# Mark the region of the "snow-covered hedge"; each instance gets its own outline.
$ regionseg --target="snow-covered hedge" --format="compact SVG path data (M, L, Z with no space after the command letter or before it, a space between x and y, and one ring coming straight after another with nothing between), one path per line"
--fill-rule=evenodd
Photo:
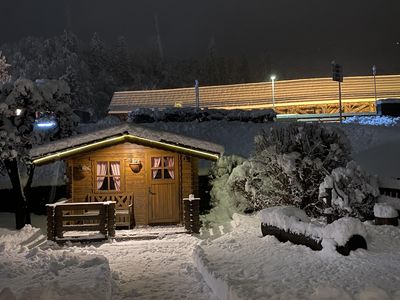
M373 208L379 195L379 190L378 181L375 176L371 176L365 172L353 161L350 161L345 167L339 167L333 170L330 175L327 175L322 183L320 184L319 191L320 196L328 191L326 190L331 188L332 204L332 208L330 212L336 217L351 216L364 220L373 218Z
M170 108L161 109L153 108L155 109L145 108L139 108L132 111L128 114L128 121L135 123L171 122L190 122L195 121L202 122L214 120L224 120L233 121L252 122L261 123L271 121L276 117L276 113L270 109L248 110L235 109L231 110L217 109L210 109L206 108L198 109L193 107L177 108L172 107Z
M345 217L325 226L311 223L304 211L295 207L272 207L264 209L260 213L260 218L262 223L280 228L281 229L310 237L316 240L322 240L322 245L344 246L349 239L354 235L360 235L365 239L367 234L365 227L359 219Z
M351 124L351 123L363 125L382 126L399 126L400 124L400 117L382 116L354 116L349 118L345 119L343 123Z

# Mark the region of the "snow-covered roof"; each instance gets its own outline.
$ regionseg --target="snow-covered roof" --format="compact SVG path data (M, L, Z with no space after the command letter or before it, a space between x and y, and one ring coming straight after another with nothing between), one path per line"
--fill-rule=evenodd
M140 126L136 124L125 123L123 124L92 132L80 134L72 137L41 145L31 149L30 154L35 164L39 165L70 157L77 154L125 142L130 142L156 148L178 152L194 156L211 160L216 160L224 152L224 148L220 145L182 135L156 129L152 129Z

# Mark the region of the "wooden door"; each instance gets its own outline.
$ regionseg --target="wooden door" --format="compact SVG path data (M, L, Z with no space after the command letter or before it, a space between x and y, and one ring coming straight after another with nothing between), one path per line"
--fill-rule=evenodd
M149 224L172 223L179 223L180 221L179 191L178 160L178 156L174 154L162 153L152 153L149 157L148 165L149 175L148 173L149 183L148 193L149 201Z

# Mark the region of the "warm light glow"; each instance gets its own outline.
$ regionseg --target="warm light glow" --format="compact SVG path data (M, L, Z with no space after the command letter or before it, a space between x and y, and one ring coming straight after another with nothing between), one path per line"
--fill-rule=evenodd
M276 75L271 75L270 78L273 82L276 78Z
M96 142L86 145L81 146L46 156L45 157L33 160L34 165L40 165L52 162L61 159L65 158L87 151L97 149L102 147L109 146L119 143L126 142L139 142L139 144L156 147L163 149L175 151L195 156L206 159L213 160L217 160L219 157L219 155L203 151L187 148L181 146L173 145L166 143L152 140L132 135L126 134L121 136L110 138L102 141Z
M17 108L15 111L16 116L20 116L22 113L22 109Z

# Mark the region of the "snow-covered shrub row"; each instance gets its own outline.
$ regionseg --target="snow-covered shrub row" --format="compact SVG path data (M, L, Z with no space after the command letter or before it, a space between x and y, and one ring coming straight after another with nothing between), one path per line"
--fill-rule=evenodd
M363 125L382 126L399 126L400 124L400 117L382 116L354 116L344 120L343 123L351 124L351 123Z
M233 121L252 122L261 123L271 121L276 117L276 113L270 109L248 110L235 109L231 110L217 109L210 109L206 108L198 109L194 107L176 108L172 107L170 108L162 109L138 108L132 111L128 115L128 121L135 123L171 122L190 122L195 121L202 122L214 120L224 120Z
M365 238L367 234L365 227L360 220L353 218L345 217L325 226L311 223L304 211L295 207L273 207L264 209L260 213L260 218L262 223L280 228L281 229L295 233L311 237L314 239L323 241L322 246L326 245L343 246L354 235L359 235Z
M337 217L350 216L365 220L373 218L373 208L379 195L379 189L377 177L365 173L354 161L350 161L345 167L339 167L333 170L330 175L327 175L319 188L320 197L328 190L326 189L331 189L332 203L330 212L337 216Z
M233 171L231 177L233 193L247 200L249 209L259 210L266 207L281 205L292 205L306 210L308 214L315 216L321 215L324 205L319 199L319 185L332 170L340 166L345 166L350 156L350 146L343 133L337 129L316 124L292 124L286 127L274 128L264 132L255 138L256 150L250 159Z

